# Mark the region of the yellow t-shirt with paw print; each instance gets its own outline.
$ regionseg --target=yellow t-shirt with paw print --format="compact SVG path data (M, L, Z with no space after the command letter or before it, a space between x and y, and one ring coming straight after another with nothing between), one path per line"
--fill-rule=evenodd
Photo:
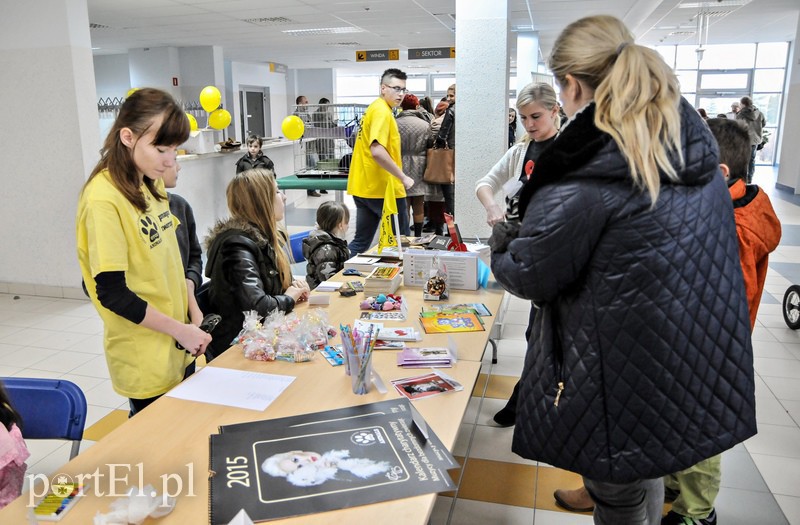
M187 292L183 268L175 231L177 224L169 211L168 199L156 200L143 184L140 189L147 199L148 208L145 213L134 207L116 187L107 170L97 174L85 187L79 199L76 223L77 251L82 276L90 296L104 323L104 348L113 387L121 395L138 400L162 395L180 382L191 359L185 351L176 349L174 338L133 323L103 307L97 299L94 277L103 272L124 271L127 287L152 307L181 322L187 322ZM156 183L159 192L166 195L162 180Z

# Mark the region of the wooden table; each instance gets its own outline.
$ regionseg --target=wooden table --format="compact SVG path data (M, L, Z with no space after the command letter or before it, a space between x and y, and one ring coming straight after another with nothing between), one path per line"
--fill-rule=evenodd
M373 357L373 368L389 386L388 394L380 394L373 388L368 395L358 396L352 393L349 377L345 376L343 367L332 367L319 356L309 363L261 362L246 360L237 346L212 361L211 366L296 376L290 387L263 412L182 400L165 396L53 473L64 473L73 477L98 472L102 477L93 479L87 495L60 521L66 525L91 523L96 512L108 513L110 504L117 498L109 495L112 491L121 497L129 486L152 484L160 493L165 479L169 479L169 490L177 494L179 482L182 486L175 509L170 515L147 524L200 524L208 522L208 435L217 433L218 426L242 422L283 417L369 403L399 397L389 380L422 374L424 370L407 370L396 367L396 351L376 351ZM488 317L486 332L455 334L462 358L447 373L464 385L464 390L418 401L415 406L447 447L452 448L481 366L480 361L495 317ZM385 523L388 515L393 523L425 524L437 495L429 494L415 497L281 520L281 524ZM357 314L358 297L342 298L336 295L328 309L332 324L350 323ZM502 295L500 289L453 293L452 300L462 302L484 302L496 316ZM0 512L0 524L27 524L28 495L24 494ZM421 294L419 289L405 290L411 306ZM443 336L425 336L425 345L440 345ZM296 310L300 313L309 306L301 303Z
M495 281L490 280L488 288L475 291L451 290L449 297L443 304L484 303L493 315L483 318L486 332L473 332L450 334L457 343L458 360L481 361L489 338L500 337L495 328L499 315L504 292ZM422 300L422 288L406 288L401 286L396 293L401 294L408 309L408 318L404 321L382 321L386 328L410 326L422 331L423 342L406 343L410 346L448 347L448 334L425 334L418 320L418 315L424 305L430 306L437 303ZM325 295L330 297L330 305L322 307L328 312L330 323L338 328L339 323L350 324L360 315L359 304L364 298L364 293L359 293L352 297L342 297L336 292L316 292L312 291L312 295ZM330 279L337 282L354 281L365 281L359 276L345 276L340 273ZM301 311L307 305L301 304L297 311Z

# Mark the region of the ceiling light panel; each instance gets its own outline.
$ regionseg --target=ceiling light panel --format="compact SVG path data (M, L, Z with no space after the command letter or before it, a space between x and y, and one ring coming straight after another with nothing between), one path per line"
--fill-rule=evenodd
M715 7L713 8L736 7L740 7L749 4L752 0L720 0L718 1L712 1L690 2L681 3L677 6L681 8L693 9Z
M312 28L302 29L282 30L283 33L299 36L338 34L357 33L365 32L363 29L350 26L343 26L345 27L323 28Z

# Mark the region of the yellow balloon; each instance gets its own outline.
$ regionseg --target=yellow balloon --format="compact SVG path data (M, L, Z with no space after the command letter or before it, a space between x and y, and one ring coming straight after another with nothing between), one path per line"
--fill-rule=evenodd
M221 93L215 86L206 86L201 92L199 98L200 103L204 110L208 112L212 112L220 106L221 100Z
M227 110L223 109L219 109L210 113L208 119L208 125L214 129L221 130L229 126L231 122L231 115Z
M193 131L197 131L198 129L198 125L196 120L194 116L188 113L186 113L187 119L189 120L190 126L190 130Z
M128 98L135 92L140 88L132 88L129 90L128 91L126 95L126 98Z
M303 136L304 132L304 124L301 118L295 115L290 115L283 120L281 128L285 138L292 140L297 140Z

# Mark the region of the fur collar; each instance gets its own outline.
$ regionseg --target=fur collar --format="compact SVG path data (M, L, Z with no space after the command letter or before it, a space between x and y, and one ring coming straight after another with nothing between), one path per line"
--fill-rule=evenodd
M533 194L541 187L555 182L584 165L594 158L597 153L612 140L611 136L598 129L594 124L595 108L596 103L592 102L575 115L568 123L552 144L540 154L531 177L522 190L519 206L521 220Z
M205 240L206 249L209 250L215 239L221 235L230 231L239 231L252 240L261 249L268 245L268 240L260 230L251 224L238 218L230 217L218 221L210 230Z

